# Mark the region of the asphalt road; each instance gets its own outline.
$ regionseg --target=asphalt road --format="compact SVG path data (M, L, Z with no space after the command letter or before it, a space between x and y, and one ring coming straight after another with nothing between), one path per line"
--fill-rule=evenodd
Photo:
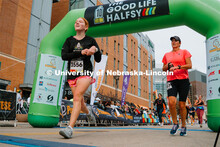
M197 125L192 126L188 125L187 127L188 129L187 136L183 137L179 135L179 131L175 137L168 134L172 126L162 126L164 127L156 126L145 126L107 127L78 127L74 129L74 135L72 139L65 139L58 133L60 129L59 127L55 128L34 128L27 124L23 124L16 127L0 127L0 147L9 146L34 146L32 147L41 146L77 146L82 147L86 146L117 147L194 147L198 146L203 147L213 147L217 133L213 132L205 125L201 128ZM217 145L220 147L220 140Z

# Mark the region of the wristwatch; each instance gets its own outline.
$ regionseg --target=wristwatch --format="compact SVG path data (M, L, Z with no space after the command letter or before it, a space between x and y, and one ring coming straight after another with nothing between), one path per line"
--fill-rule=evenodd
M178 65L179 69L181 69L181 65Z
M97 47L95 52L98 52L98 48Z

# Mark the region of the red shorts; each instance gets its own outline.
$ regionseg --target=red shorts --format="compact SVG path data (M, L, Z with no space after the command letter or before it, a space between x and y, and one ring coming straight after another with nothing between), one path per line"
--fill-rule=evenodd
M75 78L77 79L73 79L67 80L69 84L70 87L76 87L77 85L76 84L78 79L92 79L90 85L94 83L95 83L96 80L93 78L89 76L81 76L79 77Z

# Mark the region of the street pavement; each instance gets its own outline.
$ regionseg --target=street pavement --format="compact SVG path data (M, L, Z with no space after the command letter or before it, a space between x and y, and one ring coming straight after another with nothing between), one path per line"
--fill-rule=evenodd
M31 127L28 123L17 123L17 127L2 127L0 124L0 147L21 146L30 146L34 147L39 146L60 146L64 147L69 146L75 146L84 147L89 146L112 147L194 147L198 146L203 147L212 147L215 141L217 133L213 132L205 125L201 128L197 125L192 126L187 124L187 136L179 136L179 132L174 136L169 135L169 132L172 127L171 125L166 125L162 127L149 125L150 126L126 126L104 127L78 127L74 128L74 134L72 139L65 139L58 133L61 128L60 127L52 128L35 128ZM220 147L220 142L216 145Z

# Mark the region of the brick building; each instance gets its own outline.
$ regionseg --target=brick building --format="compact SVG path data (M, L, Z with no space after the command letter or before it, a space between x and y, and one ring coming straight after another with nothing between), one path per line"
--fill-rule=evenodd
M197 70L190 70L189 73L190 84L191 84L190 90L189 97L192 103L194 104L195 101L198 96L201 95L203 96L203 100L207 101L206 100L206 93L207 95L206 86L206 74L201 72Z
M107 67L106 65L106 70L118 71L144 71L153 69L154 57L154 48L153 44L148 37L140 33L128 34L117 36L105 37L99 38L95 38L104 55L108 55ZM153 76L148 76L144 75L142 76L131 76L126 97L126 101L133 102L142 105L149 106L149 100L153 95ZM109 1L103 0L88 0L90 1L82 0L76 0L78 1L70 0L61 0L58 2L53 4L52 10L51 29L56 26L56 25L66 14L69 10L82 8L96 5L105 4L110 2L114 2L113 0ZM104 77L102 85L99 91L99 97L107 97L115 99L121 99L121 91L123 83L123 76L116 77L107 75L106 72Z
M50 31L50 27L52 4L52 0L45 1L43 0L0 0L0 30L1 31L0 36L0 88L7 90L15 91L19 89L23 90L23 97L27 98L31 92L34 76L37 59L40 43L43 38Z
M35 70L40 43L43 38L71 9L77 8L81 8L114 2L114 0L59 0L60 1L53 0L2 0L0 3L0 16L1 20L0 27L1 35L0 62L0 88L3 89L15 91L17 89L22 89L25 97L27 97L31 91L34 77ZM136 33L134 34L128 34L117 36L97 38L97 41L104 54L108 56L107 70L134 71L144 71L153 69L154 63L154 47L149 38L141 33ZM149 100L153 95L153 86L154 80L153 76L148 76L131 76L127 94L126 101L134 102L142 105L149 106ZM105 76L99 94L103 96L120 99L123 80L121 75L117 81L117 78L112 76Z
M0 21L1 19L0 26L0 62L0 85L1 89L5 89L14 91L14 90L18 89L20 84L22 84L24 79L26 51L28 38L29 29L31 12L32 6L32 0L27 1L11 0L2 0L0 3Z

